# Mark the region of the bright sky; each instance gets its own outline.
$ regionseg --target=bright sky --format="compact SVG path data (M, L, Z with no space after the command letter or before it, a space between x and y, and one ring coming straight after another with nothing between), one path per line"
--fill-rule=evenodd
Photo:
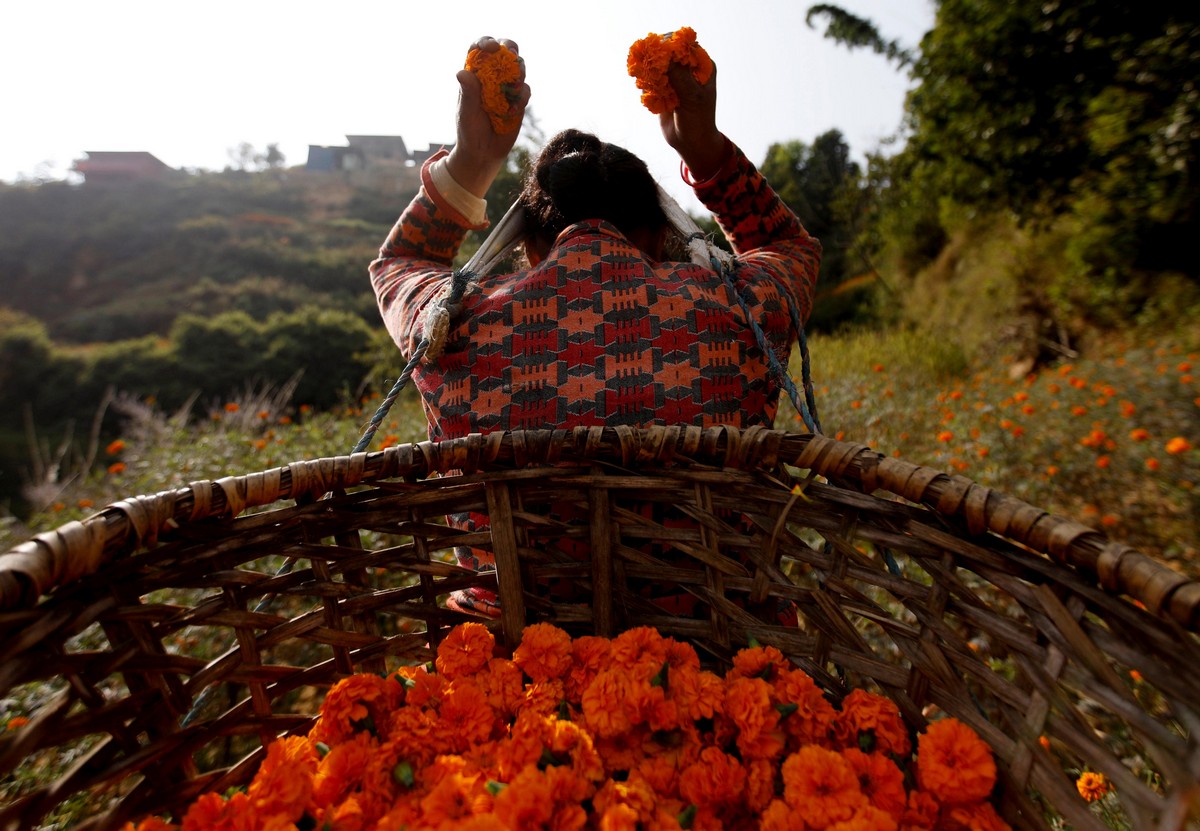
M94 150L146 150L172 166L219 170L230 162L229 150L244 141L261 148L277 142L289 165L304 164L309 144L345 145L346 134L401 135L411 149L453 141L458 71L471 41L483 34L517 40L532 90L531 110L546 136L569 126L589 130L644 157L656 177L692 211L699 206L677 179L677 158L661 138L656 118L641 107L633 80L625 73L625 54L634 39L689 24L718 66L718 125L758 163L771 143L796 139L808 142L829 128L841 129L857 159L899 128L908 77L868 51L848 52L804 24L804 0L604 0L600 3L361 0L316 3L311 0L209 0L201 4L134 0L7 2L0 7L0 106L6 126L0 145L0 179L66 175L73 161ZM932 0L844 0L842 7L876 22L884 36L914 47L933 22Z

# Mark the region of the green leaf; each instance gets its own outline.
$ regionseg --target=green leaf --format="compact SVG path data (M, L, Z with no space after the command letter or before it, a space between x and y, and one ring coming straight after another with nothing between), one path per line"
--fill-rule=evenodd
M698 810L696 804L689 804L683 811L678 814L677 820L682 829L691 829Z

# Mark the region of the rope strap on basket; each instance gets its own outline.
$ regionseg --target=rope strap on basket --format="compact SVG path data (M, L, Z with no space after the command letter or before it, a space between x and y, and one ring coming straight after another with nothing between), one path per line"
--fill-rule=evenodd
M463 297L469 283L479 275L489 273L494 266L528 236L520 203L515 201L464 268L454 271L444 295L433 302L422 317L422 337L390 391L381 402L352 451L356 453L367 451L374 435L421 362L436 359L442 352L452 322L461 310ZM811 379L811 365L805 332L797 307L789 292L783 292L793 328L797 334L801 355L801 393L750 310L747 301L737 289L734 279L738 264L730 254L714 244L670 194L658 186L659 201L670 223L685 239L692 263L712 268L721 276L740 307L777 383L785 391L809 432L821 434Z

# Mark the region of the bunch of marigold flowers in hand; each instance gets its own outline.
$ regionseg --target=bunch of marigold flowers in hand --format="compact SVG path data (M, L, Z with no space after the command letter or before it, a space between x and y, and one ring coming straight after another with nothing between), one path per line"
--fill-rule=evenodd
M488 114L493 130L499 134L512 132L520 126L520 121L515 114L515 105L522 80L521 58L504 44L500 44L499 49L492 51L474 48L468 52L465 68L475 74L480 81L484 110Z
M529 626L511 658L497 657L493 636L483 624L465 623L449 631L432 664L404 668L386 677L362 673L334 684L309 735L276 740L250 786L228 797L209 793L192 804L181 829L438 829L594 829L802 831L872 829L943 831L1007 828L988 801L997 775L990 748L964 724L949 718L934 722L917 740L917 751L894 703L858 689L836 709L812 680L772 647L752 646L739 652L724 677L702 669L695 649L643 626L611 638L571 636L548 623ZM175 828L153 818L142 822L137 831Z
M675 62L690 69L697 83L706 84L713 73L714 66L710 56L697 42L695 32L689 27L682 27L676 31L663 35L651 33L631 45L627 58L627 73L635 78L638 89L642 90L641 102L651 113L658 114L674 111L679 105L678 95L670 83L667 73L671 63Z

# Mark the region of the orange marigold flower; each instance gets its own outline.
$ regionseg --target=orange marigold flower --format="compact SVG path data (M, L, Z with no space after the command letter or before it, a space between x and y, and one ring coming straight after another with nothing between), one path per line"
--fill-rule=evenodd
M638 767L647 761L647 752L658 753L663 749L651 740L651 732L644 726L635 727L608 737L596 736L594 728L588 726L589 731L593 734L595 746L607 771L631 770ZM672 761L670 772L657 770L652 772L663 775L653 778L656 790L665 790L665 786L677 780L677 772ZM665 760L663 756L650 757L659 762ZM652 778L647 771L647 779Z
M1181 454L1191 449L1192 445L1188 440L1180 436L1176 436L1169 440L1165 445L1165 449L1168 454L1175 455Z
M1152 472L1156 471L1160 469L1160 463L1157 459L1153 458L1147 458L1144 464L1147 470Z
M473 813L473 805L477 796L481 793L486 793L485 788L486 783L480 781L481 777L477 775L465 775L461 773L452 773L440 779L420 801L420 806L424 822L435 827L443 823L453 823L455 827L459 827L457 823L470 817Z
M92 499L86 498L82 498L77 501L77 507L81 509L87 509L93 507L95 503Z
M596 814L601 816L601 828L606 827L604 817L609 811L619 807L626 809L629 813L620 812L615 815L613 821L619 819L623 822L632 815L633 825L614 824L608 827L636 829L638 821L649 821L653 816L658 797L654 789L638 771L631 771L627 779L622 782L609 778L593 797L593 804Z
M1081 405L1076 405L1071 410L1072 414L1076 416L1084 416L1087 412L1087 408Z
M785 733L795 741L794 746L809 744L825 745L829 743L830 730L836 715L835 709L809 675L798 669L791 669L780 674L775 683L776 696L780 703L786 705L796 704L796 709L781 720Z
M348 740L333 746L320 761L312 783L312 800L316 805L324 807L338 804L348 795L359 790L365 773L371 768L373 758L379 755L379 746L367 733L358 733Z
M203 794L192 803L184 816L181 827L182 831L200 831L208 829L225 827L226 821L231 819L229 806L220 794L210 792Z
M536 766L530 765L517 774L495 798L495 815L509 828L549 828L557 810L555 786L558 779L550 774L557 768L548 768L546 772L540 771Z
M903 772L891 759L881 753L865 753L855 748L847 748L841 752L850 764L858 778L861 790L867 797L871 805L883 811L898 822L903 816L907 801Z
M740 762L717 747L706 747L701 752L698 760L680 772L679 791L681 799L698 806L731 805L739 801L746 784L746 771Z
M451 681L473 675L481 671L492 658L495 645L495 639L491 632L482 623L469 622L454 626L438 646L435 664L437 672Z
M1050 752L1051 750L1051 743L1049 738L1045 735L1041 735L1038 740L1040 745L1045 751Z
M1144 428L1136 428L1130 431L1130 438L1134 441L1144 441L1150 438L1150 432Z
M480 81L484 111L488 114L493 130L498 134L509 133L518 128L520 123L515 117L515 105L519 92L519 86L522 82L522 62L518 55L502 44L495 52L477 49L470 49L464 68L475 74Z
M921 789L929 791L945 805L958 805L987 799L995 783L996 770L991 748L967 725L954 718L945 718L931 724L918 740L917 768L917 780Z
M1076 784L1077 790L1084 799L1089 802L1095 801L1101 798L1112 790L1111 782L1101 773L1084 771L1078 778Z
M525 685L523 699L518 708L523 711L530 711L546 717L555 716L556 718L565 694L562 682L556 679L551 681L541 682L532 682Z
M571 666L563 680L567 699L576 705L580 702L583 692L600 671L608 665L611 651L611 642L606 638L595 636L581 636L573 640L571 646L572 661Z
M747 778L743 801L747 809L757 814L764 810L775 796L775 779L776 767L775 763L767 759L753 759L745 763Z
M412 667L401 667L397 674L406 679L409 687L405 695L405 702L416 707L436 706L441 700L445 693L449 680L438 674L430 671L423 665Z
M996 812L993 806L987 802L979 802L961 806L950 806L944 813L942 827L949 831L1006 831L1011 831L1010 827Z
M126 464L123 462L116 462L108 466L107 471L110 475L118 475L122 473L126 470Z
M842 747L856 747L871 752L894 753L901 756L907 756L912 748L907 729L894 702L880 695L859 689L851 692L843 702L841 711L834 720L833 727L834 733Z
M268 748L267 755L246 792L252 808L261 816L281 815L288 821L294 823L303 815L313 790L313 779L318 766L318 758L313 743L304 736L288 736L273 742Z
M613 665L624 668L633 668L642 664L656 672L668 659L668 639L664 637L653 627L642 626L629 629L619 635L611 641L610 659Z
M315 741L332 745L351 736L368 717L373 715L371 705L378 703L384 706L381 712L387 712L389 701L399 699L399 685L393 680L385 679L373 674L362 673L341 679L330 689L321 708L320 716L309 735Z
M761 733L772 731L778 726L780 712L771 705L771 687L767 682L758 677L739 677L730 682L726 688L724 704L724 712L739 729L738 745L745 756L745 748L742 747L743 737L748 741L752 741Z
M495 712L509 717L514 716L524 697L524 681L522 671L511 660L500 658L493 658L488 663L486 671L477 677L477 682L487 695L488 703Z
M468 680L463 679L450 684L439 710L439 729L444 732L452 749L459 753L467 752L471 746L485 742L491 734L495 718L485 693L479 686Z
M778 671L790 668L791 664L785 657L780 650L772 646L757 646L740 650L734 657L733 664L726 677L730 680L738 678L757 677L770 681L775 677Z
M539 623L526 627L522 635L522 641L513 653L513 660L529 678L536 682L543 682L559 678L570 669L572 652L570 635L561 629L548 623Z
M1120 412L1122 416L1128 418L1133 416L1137 410L1137 406L1133 402L1126 400L1119 401Z
M1098 468L1105 469L1109 467L1111 463L1111 457L1107 455L1102 455L1096 459L1096 465Z
M851 765L840 753L810 744L789 756L782 766L785 801L794 809L803 813L807 823L818 830L835 823L851 818L858 809L867 803L867 797L862 793L858 779Z
M626 701L632 691L630 681L625 671L618 669L610 669L599 673L584 693L581 703L585 722L597 738L609 738L630 729L632 723L626 712Z
M225 412L232 413L238 412L240 408L239 404L235 402L227 402L224 406Z
M178 827L159 817L151 817L144 819L136 824L128 822L123 826L122 831L175 831Z
M869 804L860 807L849 819L834 823L829 826L827 831L897 831L898 827L897 821L887 812Z
M599 818L598 828L602 831L638 831L640 822L642 818L636 809L626 803L614 803L605 807L595 806L595 813Z
M940 809L937 799L931 794L925 791L913 790L908 793L906 808L902 818L902 824L906 831L934 831L938 824Z
M939 442L946 443L951 442L954 438L954 433L947 430L939 433L936 438Z
M672 669L669 674L670 696L677 706L681 714L694 721L704 718L711 718L722 711L724 699L724 682L717 676L710 672L690 668Z
M117 455L125 449L126 443L120 439L115 439L106 446L105 452L109 455Z
M706 84L713 73L713 62L705 50L698 44L694 30L689 27L682 27L676 31L663 35L652 33L632 44L627 55L627 70L629 75L635 78L637 88L642 90L641 102L651 113L658 114L673 111L679 104L678 97L668 78L667 73L672 61L690 69L697 83Z
M774 799L763 812L760 820L759 831L806 831L807 827L801 813L782 800Z

